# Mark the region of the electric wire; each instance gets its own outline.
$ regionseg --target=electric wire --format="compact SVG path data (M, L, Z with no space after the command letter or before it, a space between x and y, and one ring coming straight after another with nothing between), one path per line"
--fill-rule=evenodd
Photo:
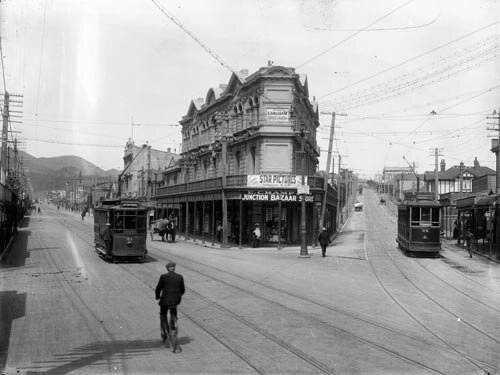
M297 69L300 68L309 63L329 52L340 45L351 39L355 36L359 34L372 26L396 12L415 0L408 0L403 4L375 20L362 29L359 30L347 37L343 39L327 49L320 53L309 59L303 63L296 66Z
M340 31L344 32L361 31L367 32L376 31L392 31L401 30L416 29L426 27L436 22L439 17L439 15L438 14L435 18L430 21L426 23L414 26L390 27L392 28L375 28L353 29L339 29L325 28L321 28L315 27L314 30L327 31Z
M452 61L453 57L449 58L441 58L438 63L434 63L429 67L421 67L410 73L406 73L395 79L373 86L362 91L353 93L337 99L333 106L337 110L344 110L359 106L361 104L372 104L392 97L398 95L402 95L433 83L438 82L443 79L448 79L457 74L471 70L495 59L500 55L500 47L497 36L492 46L487 46L487 50L481 49L474 54L464 55L455 53L456 61ZM473 62L473 64L466 64Z
M417 59L450 45L466 38L496 25L500 22L500 21L496 21L475 30L450 41L433 48L422 53L405 60L397 64L366 77L352 83L348 85L330 92L318 97L318 100L359 84L380 75L397 68Z

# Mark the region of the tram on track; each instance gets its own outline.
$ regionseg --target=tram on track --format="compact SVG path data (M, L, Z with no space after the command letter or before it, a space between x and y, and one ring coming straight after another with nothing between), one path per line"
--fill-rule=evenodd
M414 254L418 253L438 256L441 249L441 205L433 200L433 196L428 193L423 193L411 196L407 196L403 202L398 205L398 232L396 241L399 247L409 254Z
M96 249L107 261L111 262L119 258L130 257L136 257L144 261L147 251L146 247L147 229L147 208L141 206L138 200L120 199L101 201L99 205L94 208L94 240Z

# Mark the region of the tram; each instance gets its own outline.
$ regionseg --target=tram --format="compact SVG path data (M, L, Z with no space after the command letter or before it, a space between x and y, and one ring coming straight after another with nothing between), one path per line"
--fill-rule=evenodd
M147 227L147 208L141 206L137 200L114 199L116 200L105 200L100 202L99 206L94 208L94 240L96 249L107 261L111 262L118 258L129 257L137 257L144 261L147 251L146 247Z
M413 196L412 198L405 197L404 201L398 205L398 232L396 240L400 248L410 254L420 253L438 256L441 249L441 234L440 217L441 205L432 199L432 195L422 193Z

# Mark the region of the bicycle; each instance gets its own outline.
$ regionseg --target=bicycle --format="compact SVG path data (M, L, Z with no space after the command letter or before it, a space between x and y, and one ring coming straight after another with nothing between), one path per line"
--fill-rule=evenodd
M161 332L162 342L168 341L174 354L178 348L178 334L179 328L178 323L178 319L171 316L170 310L169 309L166 315L160 314L161 328ZM167 323L170 322L170 324Z

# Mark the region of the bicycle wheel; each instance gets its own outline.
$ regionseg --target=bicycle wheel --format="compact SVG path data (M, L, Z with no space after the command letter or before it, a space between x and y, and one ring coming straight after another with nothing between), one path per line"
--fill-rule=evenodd
M178 348L178 331L179 329L177 319L174 319L169 330L169 341L171 345L172 351L174 354Z
M161 329L161 334L162 342L165 342L169 336L168 330L168 326L166 316L162 315L160 315Z

